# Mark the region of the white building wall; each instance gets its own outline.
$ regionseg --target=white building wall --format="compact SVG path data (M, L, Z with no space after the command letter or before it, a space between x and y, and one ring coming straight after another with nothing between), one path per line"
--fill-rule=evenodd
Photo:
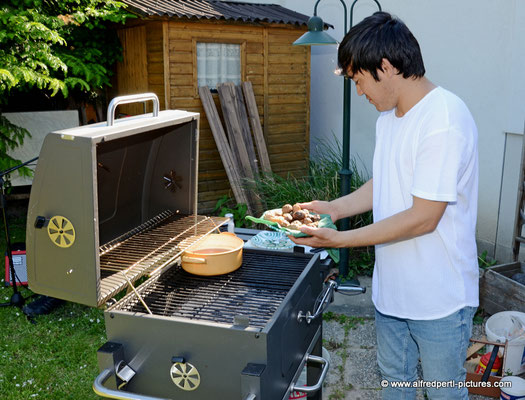
M416 36L422 49L428 79L459 95L469 107L477 124L479 133L480 182L477 235L480 252L487 249L490 256L497 256L499 261L507 261L510 256L516 199L517 181L513 184L519 163L520 149L504 139L512 134L512 143L520 144L525 122L525 76L523 70L525 56L525 0L379 0L383 9L401 18ZM341 142L342 130L342 78L334 75L333 71L337 68L337 46L314 46L312 50L311 75L311 120L312 156L315 156L315 141L336 138ZM363 168L370 172L373 152L375 123L378 113L366 100L357 96L352 84L351 133L351 154L362 161ZM339 41L344 35L343 7L340 0L320 0L317 14L334 27L327 32ZM252 2L277 4L307 15L313 15L315 0L257 0ZM378 9L373 0L359 0L354 9L354 25ZM345 2L349 12L352 1Z
M28 112L6 113L1 114L5 117L13 124L26 129L30 132L31 137L25 137L23 145L8 152L10 156L22 162L26 162L36 157L38 157L45 137L48 133L58 130L76 127L80 124L78 111L74 110L61 110L59 111L48 111ZM32 185L32 178L23 177L15 172L11 174L10 182L14 186ZM37 162L28 165L27 167L34 171Z

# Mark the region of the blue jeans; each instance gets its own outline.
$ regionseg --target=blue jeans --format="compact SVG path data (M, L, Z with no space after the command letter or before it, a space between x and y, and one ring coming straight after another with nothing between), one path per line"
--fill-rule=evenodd
M418 380L417 371L418 359L421 360L424 384L429 386L432 381L446 382L450 381L463 382L466 377L466 371L463 365L466 357L466 353L471 335L473 317L476 311L476 307L466 307L446 317L434 320L416 320L402 319L382 314L376 310L375 317L378 348L377 354L378 364L382 374L382 379L389 383L382 381L383 390L382 394L383 400L416 400L416 387L393 388L390 382L413 382ZM468 390L464 388L460 389L452 387L426 387L428 398L434 400L441 399L445 400L468 399Z

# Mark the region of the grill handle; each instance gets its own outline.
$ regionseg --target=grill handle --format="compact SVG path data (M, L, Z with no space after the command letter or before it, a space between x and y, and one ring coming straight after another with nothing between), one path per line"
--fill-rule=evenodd
M116 372L108 367L102 371L95 379L93 385L93 389L96 394L102 397L111 399L124 400L168 400L166 399L142 395L119 390L110 389L104 386L104 383Z
M115 121L115 112L118 105L125 104L140 102L144 102L149 100L153 100L153 117L157 117L159 114L159 101L157 95L154 93L145 93L139 94L115 97L108 106L107 113L107 126L113 126Z
M182 259L183 262L201 264L206 264L207 262L207 260L203 258L192 257L188 256L183 256Z
M299 392L309 393L307 394L315 393L321 388L326 378L329 368L329 361L322 357L309 354L306 359L306 362L321 364L322 366L322 370L318 381L315 385L311 386L297 386L294 384L292 384L290 392L298 391Z
M93 389L96 394L104 398L114 399L121 400L170 400L168 399L160 398L136 394L124 391L118 390L109 389L104 386L104 383L114 374L114 370L108 368L105 369L98 375L93 384ZM250 394L242 400L256 400L256 396L254 394ZM323 369L324 377L322 377L321 385L326 375ZM328 368L326 366L326 371Z
M357 286L347 285L342 285L338 284L335 280L329 280L324 290L319 297L321 297L319 303L313 313L313 315L309 310L305 313L300 310L297 316L297 321L301 323L304 318L308 324L315 319L322 315L322 314L328 306L331 301L332 296L334 292L339 292L345 295L352 295L361 294L366 292L366 288Z

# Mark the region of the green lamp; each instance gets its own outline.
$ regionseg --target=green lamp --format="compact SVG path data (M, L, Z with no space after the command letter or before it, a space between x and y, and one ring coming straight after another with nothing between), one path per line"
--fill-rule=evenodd
M302 45L306 46L311 45L327 45L338 44L338 42L323 30L324 26L323 20L319 17L314 15L315 16L310 17L307 23L308 31L293 43L293 45Z
M339 172L341 184L341 196L345 196L351 192L351 186L352 172L349 167L350 153L350 129L351 107L350 79L344 76L343 103L343 123L342 146L342 170ZM314 7L314 16L310 17L307 23L308 31L293 43L293 45L304 45L337 44L339 43L329 35L323 31L324 24L321 18L317 16L317 9L318 5L321 0L317 0ZM346 278L348 274L349 252L349 248L341 248L339 265L340 277ZM350 229L350 218L343 218L340 222L340 230L343 231ZM348 34L347 23L347 8L344 0L340 0L344 10L344 32ZM350 10L350 28L352 27L354 6L359 0L353 0ZM373 0L381 12L382 8L378 0ZM350 281L350 283L359 284L357 278Z

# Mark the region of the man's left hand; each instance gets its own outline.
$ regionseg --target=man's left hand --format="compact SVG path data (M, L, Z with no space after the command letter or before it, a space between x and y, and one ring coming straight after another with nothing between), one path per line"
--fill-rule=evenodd
M308 235L310 237L301 237L299 238L291 236L287 236L296 244L301 245L306 245L312 247L320 247L333 248L340 247L338 237L340 233L334 229L326 228L316 228L304 226L299 230L303 233Z

